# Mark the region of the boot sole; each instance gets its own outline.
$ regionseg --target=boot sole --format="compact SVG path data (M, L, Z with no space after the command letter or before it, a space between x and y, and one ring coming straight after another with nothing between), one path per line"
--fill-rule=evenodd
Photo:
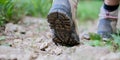
M64 14L59 12L52 12L54 13L50 13L47 18L48 18L48 23L50 24L50 28L54 30L54 36L53 41L57 46L59 44L63 46L72 46L80 44L78 43L80 42L76 41L72 35L72 24L73 24L71 20Z

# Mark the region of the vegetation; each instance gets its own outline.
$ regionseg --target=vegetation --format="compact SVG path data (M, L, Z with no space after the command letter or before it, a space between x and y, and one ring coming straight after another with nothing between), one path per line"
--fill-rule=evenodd
M52 3L52 1L50 0L34 0L36 1L32 0L1 0L0 3L0 26L1 26L8 22L12 22L15 23L19 21L22 17L27 16L42 17L46 17L47 14L49 10Z
M112 36L114 40L113 39L113 44L114 50L119 50L120 52L120 30L118 29L116 34L113 34Z
M85 44L93 46L105 46L110 48L111 50L116 51L120 51L120 30L118 30L116 34L112 34L112 38L114 39L110 39L105 41L101 40L103 39L100 37L101 36L95 33L89 33L90 37L90 41L85 43Z
M12 17L13 13L12 15L13 11L13 5L12 1L8 0L1 0L0 3L0 25L5 25L3 24L9 20L11 20L11 19L13 16Z
M78 5L77 16L77 18L81 21L92 20L96 20L98 17L98 13L99 15L100 8L102 4L102 1L81 1L83 2L80 1Z

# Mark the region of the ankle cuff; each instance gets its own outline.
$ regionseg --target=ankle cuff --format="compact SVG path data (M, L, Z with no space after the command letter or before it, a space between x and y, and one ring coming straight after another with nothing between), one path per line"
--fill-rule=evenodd
M110 12L103 8L105 7L103 6L102 5L101 10L99 15L100 19L103 18L107 18L114 19L118 19L118 9L117 9L114 11Z
M105 9L110 12L117 10L119 6L119 4L112 6L108 5L104 3L104 9Z

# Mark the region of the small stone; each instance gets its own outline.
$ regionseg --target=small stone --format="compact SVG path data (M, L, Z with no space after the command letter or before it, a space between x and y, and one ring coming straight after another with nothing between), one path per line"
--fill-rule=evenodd
M47 35L46 33L47 38L52 38L52 32L47 32Z
M49 43L45 42L41 44L40 49L40 50L45 51L46 48L48 48L48 44Z
M60 55L62 53L62 49L58 47L54 50L55 54Z
M25 32L25 28L22 26L11 23L7 23L9 24L6 24L5 32L7 33L8 32Z
M83 33L81 36L81 40L86 39L86 40L90 40L90 38L89 33Z
M34 36L32 35L35 34L31 31L27 31L25 35L28 37Z
M14 43L19 43L23 41L20 39L16 39L15 38Z
M36 44L37 43L41 43L42 39L38 37L38 38L35 39Z
M7 33L8 32L12 32L16 31L17 27L16 29L17 26L12 23L7 23L9 24L6 24L5 32Z

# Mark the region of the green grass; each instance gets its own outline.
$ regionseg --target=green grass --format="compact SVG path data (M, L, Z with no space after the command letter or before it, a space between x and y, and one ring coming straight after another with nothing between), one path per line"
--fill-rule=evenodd
M32 0L0 0L0 26L2 26L6 24L4 23L11 22L16 23L25 16L42 17L46 18L47 15L52 3L52 0L34 0L36 1Z
M3 26L5 22L9 20L11 20L12 15L13 11L12 8L13 10L13 5L12 1L8 0L1 0L0 3L0 27L2 24Z
M47 15L52 3L52 0L34 0L36 1L32 0L17 0L17 2L16 2L18 7L23 9L23 10L25 14L25 15L39 17L44 17L44 19Z
M95 33L89 33L90 39L90 41L88 42L84 42L84 44L94 46L98 46L107 47L111 49L111 50L115 52L120 51L120 30L118 29L116 34L112 34L112 38L114 39L110 39L105 41L101 40L103 39L100 37L101 36Z
M113 44L114 50L116 50L120 51L120 30L118 29L116 34L113 34L112 36L114 40L113 39Z
M98 18L98 13L99 15L100 8L102 4L102 1L80 1L78 5L77 13L77 17L80 21L93 20L94 20Z

